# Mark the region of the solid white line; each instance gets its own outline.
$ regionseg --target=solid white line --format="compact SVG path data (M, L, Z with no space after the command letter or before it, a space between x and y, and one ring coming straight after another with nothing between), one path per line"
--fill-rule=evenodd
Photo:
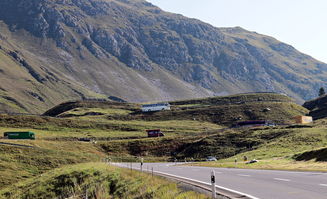
M239 176L246 177L250 177L250 175L240 174L236 174Z
M292 180L279 178L273 178L276 180L282 181L286 181L287 182Z
M174 175L167 173L160 172L156 171L156 173L159 173L170 176L183 179L191 181L200 183L208 185L211 185L211 183L207 183L205 182L192 179L180 176ZM256 197L251 195L240 192L235 190L220 186L216 185L217 188L223 189L227 191L233 192L237 194L243 195L252 199L260 199Z
M318 184L321 186L326 186L327 188L327 184Z

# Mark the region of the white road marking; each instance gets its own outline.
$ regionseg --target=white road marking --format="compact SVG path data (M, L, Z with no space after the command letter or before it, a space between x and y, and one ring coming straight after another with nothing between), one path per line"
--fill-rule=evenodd
M250 177L250 175L240 174L236 174L239 176L246 177Z
M200 171L200 169L192 169L192 171Z
M286 181L287 182L292 180L279 178L273 178L276 180L282 181Z
M326 186L327 188L327 184L318 184L321 186Z
M221 174L223 173L219 171L215 171L215 174Z
M256 197L245 193L240 192L235 190L220 186L216 185L217 188L223 189L228 191L233 192L237 194L245 196L251 199L260 199ZM195 182L199 182L203 184L210 185L211 187L211 183L209 183L205 182L192 179L188 178L175 175L173 175L168 173L158 172L158 171L155 173L164 174L170 176L172 176L177 177L181 179L185 179Z

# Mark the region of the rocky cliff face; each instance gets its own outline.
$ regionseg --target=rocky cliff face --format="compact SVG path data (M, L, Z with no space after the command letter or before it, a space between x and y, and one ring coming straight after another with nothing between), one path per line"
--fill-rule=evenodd
M0 5L0 18L3 22L2 28L9 31L0 31L7 39L2 41L8 46L19 48L24 56L39 60L51 72L59 76L64 76L85 88L106 95L116 95L131 101L142 101L176 99L243 92L266 91L272 91L285 93L299 100L312 98L319 87L327 82L327 65L299 52L295 49L270 37L247 31L241 28L217 28L197 20L165 12L143 0L17 0L1 0ZM37 63L30 68L38 68Z

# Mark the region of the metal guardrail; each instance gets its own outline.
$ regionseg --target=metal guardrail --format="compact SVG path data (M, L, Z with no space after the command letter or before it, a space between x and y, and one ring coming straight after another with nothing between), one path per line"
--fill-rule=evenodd
M184 177L174 175L162 172L156 171L153 170L153 168L151 169L131 168L126 165L119 163L114 163L112 164L120 167L127 168L144 172L151 173L153 174L151 175L155 175L167 178L174 180L196 187L208 192L212 192L212 184L210 183L205 182L192 179ZM221 186L215 185L216 191L216 195L218 195L223 196L229 199L259 199L259 198L234 190L227 188Z
M161 172L155 171L154 170L154 174L160 176L169 178L188 184L205 190L211 192L212 188L211 189L211 184L209 183L204 182L191 179L183 177L173 175ZM246 199L259 199L252 196L239 192L220 186L216 185L216 195L221 195L226 197L230 199L235 199L239 198Z
M16 146L21 147L32 148L36 148L33 146L28 145L16 144L12 143L0 142L1 145L5 145Z

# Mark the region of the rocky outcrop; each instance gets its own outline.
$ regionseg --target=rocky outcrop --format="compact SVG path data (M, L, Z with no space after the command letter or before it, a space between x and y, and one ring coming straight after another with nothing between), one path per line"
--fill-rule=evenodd
M75 60L84 59L86 50L100 62L108 59L115 60L134 70L136 74L149 74L159 70L165 71L173 77L179 79L187 84L194 85L207 89L217 94L258 91L270 91L286 93L299 100L312 98L318 88L327 82L327 65L299 52L291 46L280 42L270 37L247 31L241 28L217 28L197 20L165 12L145 1L141 0L134 1L130 0L32 0L28 1L20 0L1 0L0 5L0 19L10 26L11 30L24 29L37 38L54 40L58 48L63 50ZM112 91L106 90L103 85L86 85L91 81L80 82L95 90L100 90L106 94ZM81 71L74 70L70 62L64 67L74 72L73 76L78 76ZM94 72L92 67L87 67L87 72ZM76 57L78 53L80 57Z

